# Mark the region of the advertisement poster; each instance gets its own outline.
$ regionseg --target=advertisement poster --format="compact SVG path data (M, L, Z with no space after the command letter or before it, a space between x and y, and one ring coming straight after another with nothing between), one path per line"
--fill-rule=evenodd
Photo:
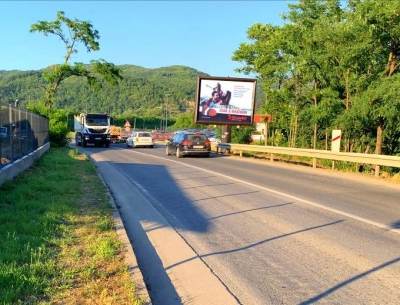
M252 124L255 100L256 80L252 79L230 78L206 78L200 77L198 81L196 112L196 123L214 124L248 125Z

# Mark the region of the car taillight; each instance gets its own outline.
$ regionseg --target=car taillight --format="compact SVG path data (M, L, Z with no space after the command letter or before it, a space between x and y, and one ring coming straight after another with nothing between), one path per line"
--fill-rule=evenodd
M207 138L207 140L205 140L204 145L206 146L210 146L210 142Z
M189 140L183 140L182 143L182 145L187 146L191 146L192 144L193 143Z

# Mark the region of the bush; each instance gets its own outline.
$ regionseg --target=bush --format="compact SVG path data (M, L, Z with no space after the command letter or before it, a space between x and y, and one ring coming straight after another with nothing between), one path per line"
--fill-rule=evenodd
M255 130L254 127L244 127L242 126L238 128L232 128L231 137L232 143L247 144L251 143L252 140L251 137L252 132Z
M68 124L68 119L69 111L62 109L55 109L46 107L42 101L36 101L34 102L29 102L26 106L28 110L34 113L47 117L49 121L49 138L52 145L58 147L65 146L67 143L67 135L69 131Z
M67 122L68 116L68 111L61 109L51 109L49 117L49 136L51 143L55 146L65 146L67 143L67 135L69 131Z
M172 127L175 129L196 128L200 128L201 126L197 124L195 124L194 119L194 113L192 112L183 112L185 113L181 113L176 116L175 124Z

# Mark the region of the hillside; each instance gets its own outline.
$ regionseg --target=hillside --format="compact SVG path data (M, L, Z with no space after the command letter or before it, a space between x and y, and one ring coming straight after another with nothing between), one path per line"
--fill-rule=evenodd
M195 97L197 76L206 74L192 68L178 65L151 69L133 65L119 65L124 78L118 86L113 87L105 84L103 88L95 90L89 87L84 79L75 77L68 78L61 86L54 106L68 108L75 112L106 112L114 114L125 114L143 116L161 116L163 103L168 102L168 108L172 116L193 107ZM29 101L40 99L43 95L45 84L42 78L43 70L31 71L0 71L0 105L6 104L17 99L23 104ZM263 95L258 85L257 98L258 105L263 100Z
M207 75L192 68L181 66L173 66L150 69L132 65L120 65L120 69L124 78L118 86L112 87L106 84L100 89L95 90L89 87L82 78L73 77L66 80L60 88L55 106L69 108L75 111L101 111L110 112L115 114L128 113L145 116L157 115L161 114L161 106L168 98L169 108L173 114L184 111L190 106L189 101L194 101L197 75ZM23 103L32 100L40 99L44 91L45 84L42 78L42 70L37 71L0 71L0 103L5 104L18 98Z

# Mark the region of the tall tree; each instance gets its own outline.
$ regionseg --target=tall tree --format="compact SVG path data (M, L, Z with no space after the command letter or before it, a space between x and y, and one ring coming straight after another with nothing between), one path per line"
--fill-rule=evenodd
M91 23L87 21L83 21L66 17L64 12L58 11L54 21L40 21L32 25L30 31L42 33L46 36L53 35L59 38L64 45L65 49L64 61L63 64L54 65L45 71L44 75L47 85L44 101L48 107L52 107L58 89L62 81L72 76L78 76L85 77L88 81L90 85L101 85L102 80L115 84L121 77L119 70L116 66L103 60L94 60L89 67L80 63L70 64L71 60L73 54L78 52L78 47L80 44L84 46L88 52L98 51L100 49L99 40L100 37L98 31L94 29Z

